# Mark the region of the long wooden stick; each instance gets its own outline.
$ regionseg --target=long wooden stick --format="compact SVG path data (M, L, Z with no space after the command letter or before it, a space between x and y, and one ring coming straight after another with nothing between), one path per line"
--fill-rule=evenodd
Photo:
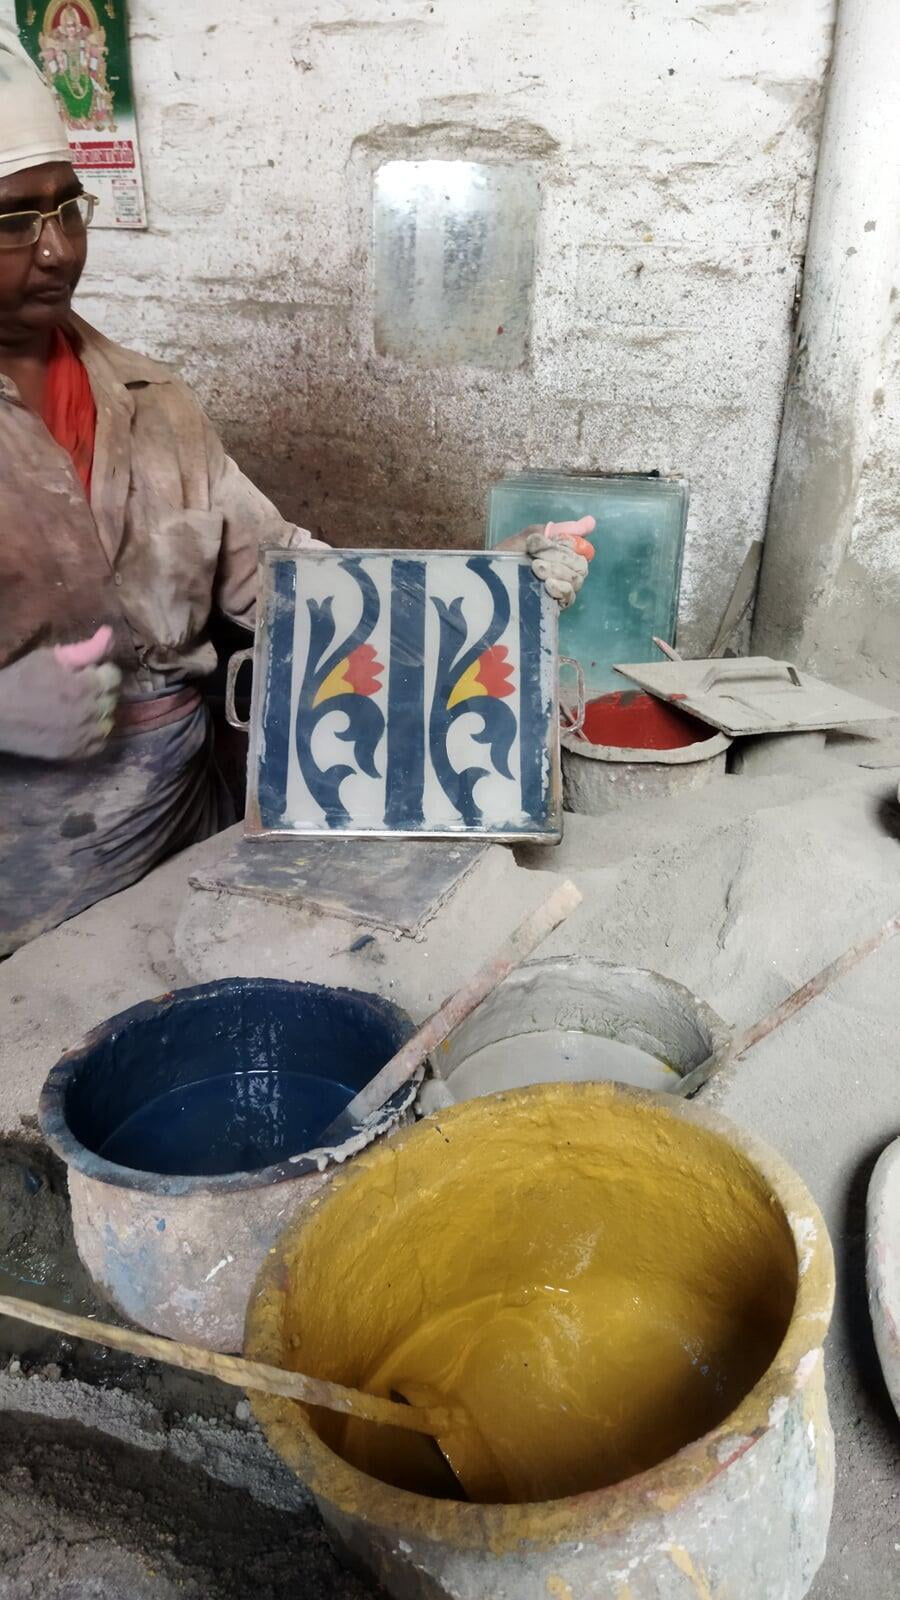
M709 658L721 658L753 599L760 570L763 546L762 541L756 540L751 543L746 554L718 628L715 639L708 653Z
M652 636L652 643L669 659L673 661L682 661L683 658L680 652L671 645L658 636Z
M493 958L488 962L429 1018L415 1034L360 1092L325 1131L318 1142L322 1148L341 1143L370 1115L381 1107L410 1077L432 1051L553 931L562 923L581 902L581 892L567 880L523 920Z
M68 1337L88 1340L142 1358L150 1358L178 1368L216 1378L229 1385L298 1401L378 1423L389 1424L434 1437L460 1425L461 1417L450 1408L422 1408L393 1402L345 1386L267 1365L111 1325L14 1297L0 1296L0 1314Z
M673 1094L684 1097L692 1095L725 1066L735 1062L757 1043L770 1034L859 963L879 949L900 931L900 914L890 919L875 933L856 943L792 994L762 1019L737 1036L722 1053L712 1055L682 1079Z

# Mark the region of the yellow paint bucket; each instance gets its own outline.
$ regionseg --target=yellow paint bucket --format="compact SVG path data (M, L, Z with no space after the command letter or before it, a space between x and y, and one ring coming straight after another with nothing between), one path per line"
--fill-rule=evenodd
M273 1446L313 1490L327 1523L351 1556L397 1597L599 1595L598 1571L625 1572L632 1597L739 1592L743 1598L803 1595L822 1556L831 1502L831 1439L823 1393L821 1349L833 1297L833 1264L824 1223L800 1181L775 1156L708 1112L606 1083L549 1084L463 1103L408 1130L360 1158L285 1233L260 1279L248 1313L246 1353L380 1393L426 1383L466 1406L504 1467L506 1488L480 1507L449 1497L437 1453L415 1436L309 1412L288 1402L255 1397L253 1406ZM753 1539L759 1582L749 1575L747 1547Z

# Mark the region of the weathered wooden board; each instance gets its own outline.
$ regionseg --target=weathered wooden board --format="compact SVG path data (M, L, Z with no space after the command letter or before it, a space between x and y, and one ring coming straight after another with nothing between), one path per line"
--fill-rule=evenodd
M191 886L200 890L223 891L295 907L311 907L337 917L413 935L417 934L480 857L488 846L466 841L316 839L276 839L241 840L227 856L190 876Z

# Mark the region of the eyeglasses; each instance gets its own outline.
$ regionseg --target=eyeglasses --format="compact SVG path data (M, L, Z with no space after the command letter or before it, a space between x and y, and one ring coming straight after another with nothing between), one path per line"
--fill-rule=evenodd
M4 214L0 214L0 251L30 248L37 244L41 236L45 222L56 219L64 235L69 238L76 239L82 236L91 222L97 202L94 196L82 194L76 197L65 200L56 208L46 213L31 210Z

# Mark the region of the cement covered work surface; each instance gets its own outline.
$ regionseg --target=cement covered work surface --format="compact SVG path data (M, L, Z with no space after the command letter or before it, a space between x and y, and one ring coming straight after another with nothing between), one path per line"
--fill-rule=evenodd
M692 799L642 805L601 819L570 817L559 850L520 852L518 869L507 852L492 852L481 886L476 873L416 940L379 934L353 950L364 930L350 923L188 890L187 879L198 863L230 847L229 839L214 841L161 869L142 885L44 938L0 967L0 1134L35 1139L33 1119L40 1083L56 1056L102 1017L168 987L237 972L353 983L397 999L419 1018L445 995L561 874L571 875L586 894L585 904L541 951L546 956L577 952L649 967L687 985L731 1023L746 1025L900 907L900 749L886 737L873 744L853 739L802 771L780 777L728 777ZM900 1583L900 1430L882 1382L869 1326L865 1289L865 1195L879 1151L900 1132L900 1072L896 1044L900 1007L900 939L764 1043L706 1093L707 1103L772 1143L802 1176L825 1214L838 1258L838 1300L826 1367L836 1437L838 1486L828 1557L811 1591L814 1600L893 1600ZM258 1592L353 1600L367 1591L310 1557L304 1581ZM157 1595L173 1589L55 1588L52 1573L40 1583L44 1597ZM209 1499L184 1503L215 1521L227 1499L210 1488ZM92 1539L102 1541L108 1506L95 1495ZM304 1512L297 1526L313 1553L322 1549ZM222 1594L212 1566L203 1594ZM15 1397L0 1392L0 1407L17 1409ZM170 1466L155 1463L162 1482ZM61 1490L47 1477L51 1499Z
M281 1600L333 1596L345 1600L364 1600L366 1589L340 1570L311 1508L292 1512L262 1506L243 1491L214 1482L202 1470L168 1460L163 1471L156 1459L135 1447L103 1437L75 1422L56 1422L10 1413L0 1416L0 1457L4 1464L0 1494L0 1597L4 1600L248 1600Z

